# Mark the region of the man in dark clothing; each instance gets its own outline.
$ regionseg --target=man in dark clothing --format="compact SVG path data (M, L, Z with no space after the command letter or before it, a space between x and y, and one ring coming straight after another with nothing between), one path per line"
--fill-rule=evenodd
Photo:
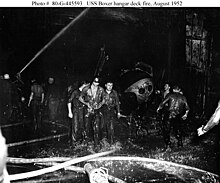
M79 100L79 98L83 88L86 86L86 83L82 83L82 85L78 88L73 91L69 99L67 104L68 108L68 116L71 120L70 127L70 143L72 144L79 140L83 140L85 138L85 134L84 115L84 104L82 104Z
M9 119L11 115L12 109L12 83L11 83L9 74L4 74L3 78L0 79L0 88L1 86L0 95L0 101L1 114L0 119L1 119L0 123L3 122L7 122Z
M46 92L45 101L45 105L46 103L47 109L48 117L50 121L56 121L58 116L58 109L60 101L60 91L58 86L55 82L54 78L50 77L48 80L48 84Z
M158 113L159 111L159 110L165 107L168 102L168 105L165 110L164 113L164 117L162 123L163 123L162 126L163 135L166 147L166 148L170 148L171 143L170 138L171 127L172 128L173 128L175 136L178 142L178 147L182 147L183 146L182 139L182 130L183 120L186 120L189 111L189 107L186 99L181 92L180 88L178 86L174 86L173 89L173 93L168 94L164 100L162 101L157 110Z
M44 92L42 86L37 83L36 80L33 80L32 82L30 98L29 99L28 106L29 108L31 104L32 114L32 115L34 122L34 129L36 130L40 128L42 124L42 108L44 100Z
M85 87L83 89L79 98L80 101L87 107L86 110L87 112L85 116L85 120L86 134L89 138L93 137L95 146L97 146L99 142L101 139L101 128L102 116L101 109L100 109L104 103L104 97L103 99L104 89L100 86L99 85L99 81L100 83L99 77L95 77L92 83Z
M170 84L166 82L164 85L164 87L162 91L160 92L161 91L157 92L161 94L160 96L160 100L159 103L156 104L159 105L166 97L171 91L170 90ZM159 123L160 127L160 133L162 133L163 126L163 122L165 113L167 113L168 109L167 111L168 104L167 102L163 108L163 109L159 114L158 112L157 119L159 120L160 124Z
M162 99L164 100L166 97L170 92L170 86L167 82L166 84L165 82L164 89L162 92Z
M107 137L111 145L114 141L114 123L120 115L120 110L118 93L114 90L113 89L113 82L111 81L107 81L105 85L106 88L104 94L104 99L103 112L104 124L103 122L102 132L105 131L107 132Z

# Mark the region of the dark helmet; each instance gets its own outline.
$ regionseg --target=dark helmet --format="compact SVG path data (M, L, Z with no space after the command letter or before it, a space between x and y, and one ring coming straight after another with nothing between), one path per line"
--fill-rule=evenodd
M37 80L35 79L31 79L31 84L33 84L37 83Z
M181 89L178 85L174 85L173 88L173 90L181 90Z

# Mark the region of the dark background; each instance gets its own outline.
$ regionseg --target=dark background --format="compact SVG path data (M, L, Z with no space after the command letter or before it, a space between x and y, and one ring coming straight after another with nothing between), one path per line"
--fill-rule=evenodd
M22 80L27 84L33 77L45 82L49 76L55 77L56 81L64 88L76 80L83 78L90 80L94 73L100 53L100 48L105 44L105 50L110 59L104 66L104 71L103 75L108 75L117 81L120 74L121 69L131 69L136 62L140 61L153 66L155 87L161 88L163 83L168 81L174 84L177 83L182 87L186 96L190 99L190 103L196 103L196 98L198 94L203 92L210 97L212 92L214 92L214 106L218 97L218 87L219 77L218 70L219 64L220 40L219 33L220 25L219 21L220 17L219 8L109 8L92 8L88 9L80 8L0 8L0 74L8 73L13 77L30 61L40 52L41 52L25 70L21 74ZM188 67L186 60L186 25L191 23L186 18L188 14L194 16L199 15L203 17L203 27L208 33L208 41L212 43L209 48L209 56L208 61L212 67L207 67L202 73ZM197 80L209 80L210 81L203 85L207 85L205 91L199 88ZM70 23L69 27L62 32L63 29ZM42 50L46 45L46 50ZM208 79L206 73L209 72ZM79 14L86 11L83 15ZM57 35L56 39L53 38Z
M170 46L173 47L172 55L174 64L178 60L176 67L182 66L184 63L185 46L184 48L185 37L184 10L165 9L161 10L120 8L115 8L111 9L107 8L91 8L86 15L80 18L63 34L50 45L36 60L28 69L24 71L24 75L30 71L34 76L33 70L37 72L39 68L45 76L51 72L53 73L57 71L62 72L65 66L72 73L78 74L94 72L101 46L105 45L105 49L110 57L110 61L106 66L111 73L113 69L130 68L138 61L143 61L155 67L167 67L167 63ZM2 17L1 33L2 51L8 51L8 58L0 61L4 68L1 72L8 72L17 73L24 65L30 61L39 50L44 46L63 28L83 10L79 8L40 9L36 8L7 8L1 9ZM172 35L172 43L168 41ZM174 44L173 46L168 44Z

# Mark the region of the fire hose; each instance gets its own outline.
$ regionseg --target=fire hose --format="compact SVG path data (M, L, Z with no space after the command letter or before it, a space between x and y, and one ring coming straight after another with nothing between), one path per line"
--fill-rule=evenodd
M108 170L102 167L101 168L102 171L93 171L92 174L94 174L100 172L102 177L103 175L111 182L116 183L127 183L121 179L116 177L112 175L109 175L106 170ZM91 170L91 166L85 165L84 164L84 168L72 165L71 166L65 167L64 170L74 171L74 172L87 174L89 177L90 171L88 170ZM59 164L60 163L54 162L36 162L35 165L52 166ZM26 182L23 183L31 183L26 181ZM95 169L93 166L92 169ZM86 167L87 171L85 169Z
M116 151L114 150L111 151L103 152L90 155L73 159L57 165L50 167L34 171L24 173L9 175L10 180L18 180L27 178L34 177L48 173L64 168L73 164L79 163L85 161L102 156L104 156L112 153Z
M84 168L89 177L90 183L109 183L108 178L108 171L107 169L102 167L98 168L93 167L90 163L86 163L84 166Z

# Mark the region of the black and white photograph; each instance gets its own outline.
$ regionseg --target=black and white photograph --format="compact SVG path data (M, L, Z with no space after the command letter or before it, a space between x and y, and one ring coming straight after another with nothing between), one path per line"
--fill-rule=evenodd
M74 183L200 183L216 183L220 182L220 66L220 7L164 7L158 2L152 7L146 7L148 2L137 4L133 7L124 7L120 3L120 7L89 7L93 5L98 5L98 1L90 1L87 7L62 7L63 0L60 7L0 7L0 183ZM71 5L81 1L70 1ZM178 3L183 1L174 1Z

